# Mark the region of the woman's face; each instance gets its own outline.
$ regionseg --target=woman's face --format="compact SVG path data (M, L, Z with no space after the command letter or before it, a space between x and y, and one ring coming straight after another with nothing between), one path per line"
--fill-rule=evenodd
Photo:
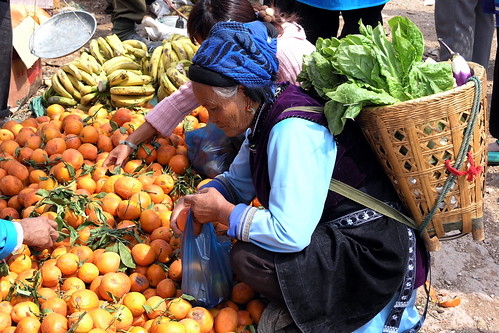
M217 94L212 87L201 83L192 82L193 91L199 103L205 107L209 113L209 121L216 124L228 137L234 137L244 132L250 126L254 116L254 112L248 111L247 108L248 105L254 109L256 103L251 101L244 93L243 87L239 86L236 94L229 98L225 98Z

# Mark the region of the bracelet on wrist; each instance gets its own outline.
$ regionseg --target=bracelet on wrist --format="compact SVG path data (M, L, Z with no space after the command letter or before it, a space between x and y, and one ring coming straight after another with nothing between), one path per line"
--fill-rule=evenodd
M118 142L120 143L118 144L122 145L126 145L130 147L135 150L139 147L135 144L125 140L122 140Z

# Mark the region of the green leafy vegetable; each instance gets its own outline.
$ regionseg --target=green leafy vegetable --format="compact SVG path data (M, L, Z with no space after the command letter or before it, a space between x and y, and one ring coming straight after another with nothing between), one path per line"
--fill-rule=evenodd
M347 119L354 119L365 106L386 105L430 95L453 88L455 84L450 63L439 63L423 62L424 40L421 32L417 26L406 17L396 16L389 21L391 36L390 40L381 24L374 28L360 24L360 34L349 35L340 40L336 38L325 39L319 38L316 44L316 51L304 57L302 71L298 77L303 89L316 92L320 97L326 100L325 111L330 131L334 134L341 133Z

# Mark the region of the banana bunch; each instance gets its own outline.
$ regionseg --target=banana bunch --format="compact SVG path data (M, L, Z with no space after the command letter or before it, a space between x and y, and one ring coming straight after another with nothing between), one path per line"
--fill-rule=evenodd
M107 81L110 88L110 94L111 104L116 107L125 107L142 106L154 98L156 90L152 83L152 77L141 73L140 69L135 69L126 62L122 62L122 66L116 69L116 65L112 64L106 66L107 62L102 66L108 69Z
M115 35L93 39L89 42L89 49L81 52L80 57L61 67L51 78L51 87L44 92L42 99L45 105L56 103L66 106L86 106L99 101L105 103L119 104L128 103L127 106L142 104L136 99L146 96L151 99L150 94L155 95L151 90L151 78L147 75L149 68L149 60L147 46L142 42L135 40L128 40L123 42ZM112 85L117 85L116 72L127 70L127 76L120 85L127 88L123 90L117 89L111 91ZM113 95L121 95L128 96L134 94L134 102L114 102ZM141 90L129 90L130 86L146 86ZM114 79L111 83L110 78Z
M170 95L186 82L189 81L187 77L188 68L199 46L192 43L188 37L178 34L172 34L169 39L164 41L162 45L156 48L151 55L149 67L149 75L153 78L153 82L158 86L158 101Z

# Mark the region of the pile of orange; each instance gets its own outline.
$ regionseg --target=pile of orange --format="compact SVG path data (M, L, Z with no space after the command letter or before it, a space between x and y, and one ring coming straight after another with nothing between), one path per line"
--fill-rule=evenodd
M201 127L208 121L205 108L197 108L178 126L169 138L158 137L152 142L140 147L135 156L121 169L104 167L103 163L111 150L144 122L144 113L122 108L111 111L100 105L93 106L87 112L77 109L66 109L59 105L51 105L47 110L47 115L18 122L12 120L5 123L0 130L0 219L15 219L42 215L55 220L59 211L67 227L61 231L76 230L78 235L76 240L69 237L55 244L53 248L34 253L26 245L6 259L11 273L0 279L0 332L149 332L153 333L178 332L249 332L249 326L257 324L265 305L245 283L234 284L232 298L212 309L194 306L183 296L180 288L182 275L182 263L179 255L180 239L174 236L170 228L170 213L178 195L172 195L176 182L189 167L183 131ZM112 230L133 229L138 237L126 236L127 246L136 268L124 267L120 255L104 248L91 248L92 231L100 226ZM71 206L61 207L54 203L46 201L44 193L51 193L61 188L85 199L85 206L77 209Z

